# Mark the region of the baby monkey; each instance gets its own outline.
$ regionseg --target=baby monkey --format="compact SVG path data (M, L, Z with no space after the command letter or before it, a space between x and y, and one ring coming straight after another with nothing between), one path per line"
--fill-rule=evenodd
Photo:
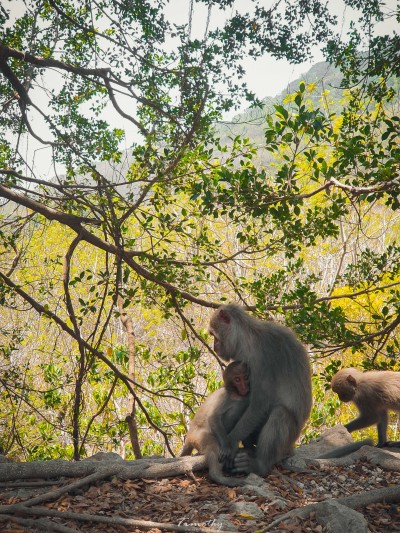
M345 368L338 371L333 377L331 383L331 387L334 392L338 394L340 400L344 402L348 402L352 401L356 406L359 412L359 416L354 420L345 425L346 429L350 432L376 424L378 432L378 447L387 446L400 446L399 442L387 442L388 410L392 410L400 412L400 373L392 371L370 371L362 372L355 368Z
M228 434L243 414L249 403L249 381L247 364L237 361L229 364L223 373L224 386L211 394L199 408L191 422L190 428L186 436L181 456L188 456L195 449L206 457L210 478L217 483L229 486L244 485L244 479L224 476L223 471L223 465L219 460L220 452L230 447Z

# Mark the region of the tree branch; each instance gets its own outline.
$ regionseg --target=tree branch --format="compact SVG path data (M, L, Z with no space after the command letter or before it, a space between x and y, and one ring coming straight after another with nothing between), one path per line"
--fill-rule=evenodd
M74 66L52 58L45 58L31 54L28 52L23 52L5 45L0 45L0 58L4 58L5 61L9 57L10 57L30 63L39 67L40 68L54 68L80 75L101 77L103 79L111 72L111 68L97 68L93 69Z
M141 388L141 385L133 381L124 374L100 351L96 349L81 337L76 335L73 329L72 329L50 309L46 308L34 299L4 274L0 270L0 277L8 287L12 289L26 301L40 314L48 317L56 323L64 331L84 347L93 355L103 361L125 385L132 395L144 414L149 424L157 431L163 435L166 445L171 455L174 456L169 444L168 437L166 433L152 421L146 409L138 397L132 385Z
M80 235L82 239L98 248L110 253L117 257L121 255L126 264L132 268L137 274L151 282L156 284L173 293L177 293L182 297L187 300L205 307L216 308L221 304L216 302L212 302L198 298L187 292L159 278L133 260L134 255L140 256L140 253L121 250L115 245L106 242L90 232L82 226L82 223L99 224L99 222L83 217L78 217L74 215L61 212L46 206L27 197L17 194L0 184L0 197L4 197L41 214L49 220L55 220L67 226Z

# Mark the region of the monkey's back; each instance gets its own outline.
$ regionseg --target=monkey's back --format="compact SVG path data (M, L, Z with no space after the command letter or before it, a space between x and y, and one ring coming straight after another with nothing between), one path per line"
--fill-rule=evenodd
M276 395L289 409L297 414L299 422L303 423L308 419L312 405L311 370L309 356L305 347L296 336L292 330L281 324L271 321L260 321L258 333L260 348L264 353L264 360L268 365L269 382L265 388L269 387L272 394Z
M225 404L227 397L227 392L225 388L221 387L208 396L205 400L200 406L196 412L190 424L190 428L200 426L209 429L209 420L210 412L217 412L221 405Z
M356 404L360 398L362 402L363 397L368 396L369 399L376 404L380 404L384 408L389 410L400 411L400 373L392 371L376 371L361 372L357 375L358 383L357 392L354 400Z

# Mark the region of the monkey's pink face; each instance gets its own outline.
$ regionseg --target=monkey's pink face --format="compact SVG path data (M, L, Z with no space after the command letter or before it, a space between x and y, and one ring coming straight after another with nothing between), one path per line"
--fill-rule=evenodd
M219 335L215 326L212 321L211 321L209 329L209 334L213 336L213 348L219 357L220 356L221 346L222 348L222 343Z
M249 393L250 387L247 373L246 375L239 375L234 377L234 384L239 395L242 397L246 396Z

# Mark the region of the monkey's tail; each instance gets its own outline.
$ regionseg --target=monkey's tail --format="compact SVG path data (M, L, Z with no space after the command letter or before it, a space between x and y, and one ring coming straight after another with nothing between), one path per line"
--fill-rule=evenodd
M354 442L334 449L319 456L318 455L318 459L325 459L338 458L343 457L352 453L358 450L363 446L367 445L369 446L373 446L373 442L372 439L365 439L365 440Z

